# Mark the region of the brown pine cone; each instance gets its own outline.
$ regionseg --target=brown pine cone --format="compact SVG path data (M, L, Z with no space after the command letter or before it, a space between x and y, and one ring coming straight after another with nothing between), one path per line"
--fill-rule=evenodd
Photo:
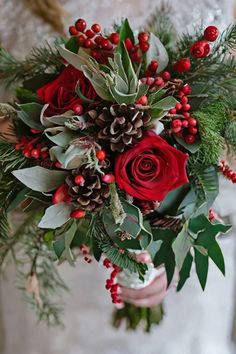
M108 142L112 151L117 152L123 152L127 146L131 146L141 139L143 135L144 129L149 125L151 120L151 116L145 111L134 105L118 104L114 104L109 107L99 107L88 112L89 122L93 123L99 131L96 134L99 141L104 143Z
M179 92L179 91L183 86L183 81L180 79L173 79L169 81L168 82L164 88L166 91L166 95L171 96L169 95L173 96Z
M69 187L68 193L72 198L74 202L78 203L78 208L89 211L97 211L102 208L105 201L109 196L110 194L109 186L107 184L103 183L101 178L101 174L90 168L86 165L82 165L79 169L72 170L71 174L66 178L66 182ZM76 184L74 179L77 175L84 177L84 185L80 186Z

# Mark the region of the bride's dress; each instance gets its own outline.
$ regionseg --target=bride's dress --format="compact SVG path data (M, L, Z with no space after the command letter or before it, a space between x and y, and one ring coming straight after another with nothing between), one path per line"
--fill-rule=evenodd
M61 273L71 288L71 292L65 296L65 330L48 330L42 325L34 326L34 317L19 298L19 293L14 290L13 285L5 281L1 283L0 294L2 305L5 345L5 354L47 354L82 354L86 353L117 354L123 353L128 354L228 354L233 353L230 343L230 338L232 323L232 314L234 310L234 239L229 235L221 241L226 260L227 275L224 279L212 264L210 269L209 280L205 294L202 293L194 275L180 294L171 291L165 302L166 316L162 324L148 336L142 333L126 333L122 330L116 332L110 327L109 318L112 308L108 295L104 288L104 276L103 269L98 268L96 264L87 265L80 261L75 269L65 265L61 267ZM0 0L0 37L3 44L17 56L24 56L33 45L39 45L42 41L55 35L49 26L43 23L41 19L34 17L25 5L23 0ZM133 26L140 26L160 1L145 0L105 0L81 1L64 0L65 8L75 17L84 17L89 23L98 22L106 26L112 25L114 19L128 16L131 20ZM172 17L180 33L189 29L195 24L200 23L202 17L207 24L218 24L221 29L232 20L233 6L233 0L199 0L195 3L191 0L173 0L169 2L173 6ZM232 192L231 185L222 181L224 186L222 194L217 203L217 207L222 216L228 216L236 225L236 205L233 197L236 193ZM73 21L68 19L68 23Z

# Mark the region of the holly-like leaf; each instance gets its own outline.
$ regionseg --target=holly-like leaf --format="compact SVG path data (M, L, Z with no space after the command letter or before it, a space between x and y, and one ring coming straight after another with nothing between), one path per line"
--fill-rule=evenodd
M184 261L181 269L179 273L179 280L177 288L177 291L180 291L189 277L190 277L190 273L193 261L193 257L190 252L189 252L186 257Z
M155 92L150 94L148 98L148 104L151 105L155 104L156 103L162 99L166 91L162 89L159 89L159 90Z
M152 108L156 108L161 109L165 111L169 111L171 108L175 107L176 103L178 103L178 101L173 97L171 95L160 100L154 104L153 103Z
M195 257L194 257L196 269L196 272L200 283L203 290L205 289L208 273L209 263L209 259L208 257L203 255L195 248L194 251Z
M39 228L44 228L55 229L63 225L69 220L70 220L70 215L72 210L72 206L63 202L62 203L53 205L46 209L45 213L43 217L38 225Z
M35 191L42 192L49 192L56 189L58 187L64 182L68 172L63 171L59 171L49 170L45 168L38 166L34 166L36 167L27 168L14 171L12 173L18 180L31 189Z
M165 270L166 268L168 286L169 286L173 278L174 273L175 269L175 255L172 248L172 244L175 238L177 233L173 230L171 229L166 229L154 228L152 229L153 237L153 242L161 240L162 242L161 246L159 250L156 254L153 260L154 266L157 267L163 264L165 265Z

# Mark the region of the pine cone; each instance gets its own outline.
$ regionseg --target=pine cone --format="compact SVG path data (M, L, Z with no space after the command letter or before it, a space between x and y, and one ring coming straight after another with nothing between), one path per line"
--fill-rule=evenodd
M91 169L86 165L82 165L79 169L72 170L71 175L67 176L66 182L69 187L68 193L72 198L74 202L78 203L78 208L89 211L97 211L101 209L106 199L109 197L110 193L109 186L103 183L101 179L101 175L97 172L95 170ZM85 181L83 186L79 186L75 183L74 178L79 175L83 176Z
M168 95L169 97L169 95L173 96L178 93L178 92L183 86L183 81L180 79L174 79L170 81L168 81L168 82L166 86L165 85L166 95Z
M134 105L128 105L124 104L120 105L114 104L109 107L99 107L88 112L89 122L93 122L99 129L97 135L98 140L102 142L108 142L112 151L124 152L126 146L131 146L141 139L143 135L144 130L147 126L151 120L151 116L146 112L148 111L142 110Z

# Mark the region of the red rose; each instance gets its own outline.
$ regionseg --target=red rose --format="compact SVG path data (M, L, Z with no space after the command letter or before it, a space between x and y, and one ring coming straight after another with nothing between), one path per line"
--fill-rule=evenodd
M47 117L48 116L62 114L69 110L73 110L73 107L77 104L83 104L82 100L78 96L75 91L76 87L79 82L80 90L84 96L90 99L93 99L97 96L92 86L89 81L82 72L69 65L61 72L57 78L37 90L37 93L43 103L50 104L45 113Z
M184 184L188 183L188 178L186 174L186 164L188 155L171 146L164 140L153 132L151 132L132 148L118 155L115 162L115 173L116 181L120 189L123 190L132 196L142 200L161 201L164 199L168 192Z

